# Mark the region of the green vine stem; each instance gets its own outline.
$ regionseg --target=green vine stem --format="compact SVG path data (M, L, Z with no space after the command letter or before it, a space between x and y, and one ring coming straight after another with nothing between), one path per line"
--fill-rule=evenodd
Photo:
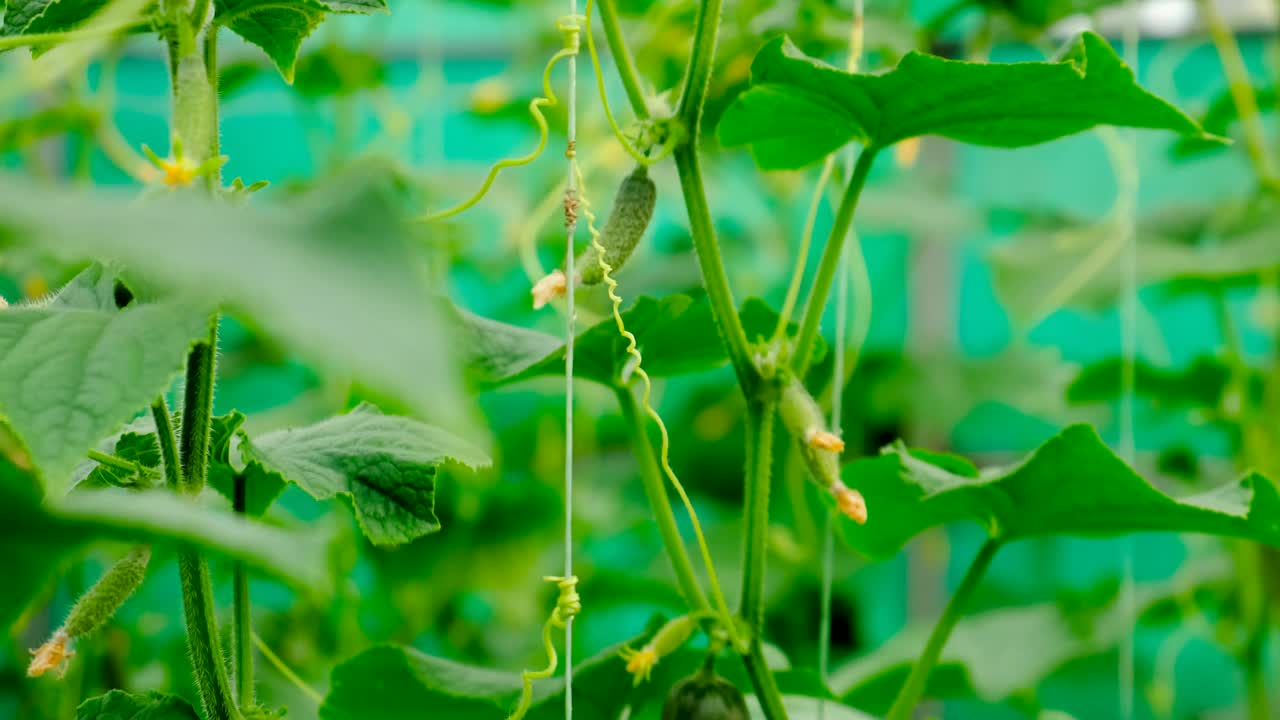
M596 0L606 40L628 99L637 118L644 120L649 119L650 115L634 59L627 46L621 28L615 0Z
M711 307L742 390L749 398L755 392L758 374L751 362L746 338L730 288L707 200L698 153L702 112L713 64L723 0L702 0L697 13L694 42L677 116L686 128L686 139L673 153L690 224L692 240Z
M842 198L809 293L792 357L796 374L803 378L808 369L821 320L836 274L840 267L843 247L850 230L859 198L877 154L877 149L865 148L860 154Z
M926 688L927 681L952 631L1001 545L1000 540L988 539L981 548L955 591L930 635L925 647L884 720L909 720L912 711L920 700Z
M642 482L668 557L675 572L678 584L691 611L711 613L711 608L703 592L678 529L662 475L656 459L651 441L631 390L627 387L617 386L615 390L622 413L626 422Z
M195 679L208 720L240 720L241 714L233 699L216 619L210 572L206 560L195 550L185 549L177 553L190 651ZM187 494L196 496L203 488L206 482L215 370L216 316L209 338L197 344L188 355L183 413L179 439L183 466L182 489Z
M743 578L741 596L741 613L750 628L749 649L743 660L767 720L781 720L787 717L776 683L763 655L764 603L763 591L766 567L774 419L777 409L775 400L750 405L747 416L744 509L745 517Z
M1228 88L1244 134L1246 152L1261 183L1273 192L1280 191L1280 179L1277 175L1274 160L1267 145L1265 129L1262 123L1253 87L1239 47L1230 28L1211 0L1197 0L1196 6L1214 45L1228 81Z

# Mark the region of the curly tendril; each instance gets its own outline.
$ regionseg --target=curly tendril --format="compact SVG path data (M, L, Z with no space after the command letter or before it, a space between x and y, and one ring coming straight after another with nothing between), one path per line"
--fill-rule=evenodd
M430 222L454 216L476 205L487 193L495 181L500 171L506 168L528 165L541 156L547 145L549 132L548 123L541 109L556 107L560 103L551 86L551 72L561 60L578 55L580 48L579 34L581 29L578 23L580 16L563 16L557 20L557 27L562 35L563 47L550 58L544 70L542 78L543 95L530 101L528 109L538 128L539 140L534 149L525 156L497 161L490 169L480 188L469 198L456 206L422 216L421 221Z
M564 577L554 576L545 576L543 580L557 584L559 593L556 605L544 624L542 634L544 647L548 660L547 666L540 670L527 670L521 673L522 685L522 693L519 703L507 720L522 720L532 704L533 681L552 677L558 665L558 655L552 636L553 628L565 629L569 620L581 612L581 600L576 588L579 579L575 576Z

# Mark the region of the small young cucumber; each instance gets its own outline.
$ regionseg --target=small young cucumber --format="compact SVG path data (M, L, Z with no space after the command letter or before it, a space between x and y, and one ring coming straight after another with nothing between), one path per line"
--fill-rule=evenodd
M656 201L656 186L648 174L645 166L637 166L635 170L623 180L618 190L612 210L600 234L599 243L604 249L603 258L613 272L618 271L634 251L652 218ZM597 284L603 281L604 275L596 248L592 244L581 254L575 263L580 284L589 285Z
M72 639L84 636L96 630L113 617L116 611L138 588L145 578L151 555L151 548L146 545L137 545L110 568L101 577L74 605L63 628Z

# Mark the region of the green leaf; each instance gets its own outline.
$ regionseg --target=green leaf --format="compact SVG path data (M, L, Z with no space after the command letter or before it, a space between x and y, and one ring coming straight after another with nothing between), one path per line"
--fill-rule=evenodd
M105 0L6 0L4 8L4 25L0 32L3 36L66 31L86 20L107 4Z
M1115 646L1122 636L1133 631L1133 623L1169 599L1187 591L1193 584L1230 577L1226 568L1193 567L1168 581L1136 587L1135 610L1114 593L1099 606L1076 613L1056 602L986 611L960 619L948 640L924 692L927 697L945 700L975 697L991 703L1003 701L1020 692L1034 689L1047 677L1070 662L1102 653ZM832 689L845 702L878 716L887 712L931 632L932 622L908 626L880 647L834 669L830 678Z
M1206 133L1222 136L1228 136L1232 128L1239 120L1239 113L1230 89L1225 89L1214 98L1208 109L1199 121ZM1225 148L1222 143L1191 137L1177 139L1171 150L1174 158L1193 158ZM1275 85L1247 89L1254 94L1258 110L1262 113L1273 112L1280 102L1280 92Z
M246 418L240 413L234 411L230 414L214 418L211 429L211 450L208 482L211 486L234 504L234 484L237 476L243 477L246 491L245 512L251 516L262 516L284 489L287 482L280 474L269 471L256 461L245 462L239 447L246 437L240 427Z
M150 416L144 416L128 425L120 432L99 443L98 449L103 452L153 470L151 475L142 475L109 465L104 465L88 459L82 461L73 474L71 487L77 489L100 489L110 487L146 487L159 483L161 458L159 446Z
M199 716L189 703L178 697L153 691L142 694L135 694L120 690L113 690L104 695L86 700L77 709L76 720L199 720Z
M916 535L930 528L964 520L976 522L994 538L1006 541L1056 534L1090 535L1153 531L1200 533L1244 538L1280 547L1280 500L1271 481L1252 473L1238 481L1192 497L1174 499L1148 483L1115 455L1089 426L1075 424L1050 439L1019 464L978 471L963 460L951 456L910 452L898 444L877 457L855 461L843 469L844 482L864 494L870 517L864 526L841 522L842 535L852 548L873 557L891 556Z
M73 493L48 510L47 519L70 537L83 539L104 538L138 541L157 540L193 545L214 554L237 560L303 588L325 589L328 583L325 545L317 533L289 531L244 518L229 511L199 503L164 489L141 492L117 489Z
M334 669L330 692L320 710L321 720L360 720L375 716L383 720L419 718L423 707L432 708L432 718L443 720L491 716L499 717L513 709L518 699L521 683L519 672L497 672L419 653L414 649L388 646L371 649ZM575 674L574 693L575 707L586 717L614 717L625 702L632 683L616 648L611 648L577 666ZM530 720L560 717L563 713L563 677L555 677L534 683L534 703L526 717Z
M296 91L305 97L313 99L336 96L348 96L359 91L380 87L386 81L387 69L382 59L374 53L348 48L341 45L329 44L302 57L298 62L293 85Z
M61 495L70 486L71 474L88 449L129 420L136 412L166 390L180 369L191 342L208 332L208 310L192 305L133 304L119 311L112 300L114 283L96 266L85 271L47 305L22 305L0 310L0 416L26 446L51 496Z
M315 190L276 208L228 207L192 195L154 198L140 205L108 191L86 192L41 186L25 179L0 178L0 232L9 242L30 245L70 260L107 259L126 269L132 288L143 284L197 301L221 304L322 370L352 376L372 391L396 398L408 411L448 427L475 428L472 405L458 381L448 339L434 299L418 271L421 262L410 250L407 183L392 166L371 161L358 163ZM96 431L90 445L76 449L77 455L119 425ZM157 340L150 336L147 353Z
M306 427L270 433L251 440L242 436L240 449L244 457L303 489L320 501L340 495L350 498L363 533L376 545L399 545L439 530L440 526L434 511L435 480L438 467L445 462L457 462L472 468L486 467L492 462L484 452L445 431L409 418L385 415L372 405L362 404L348 413Z
M324 19L328 13L367 14L389 11L384 0L225 0L214 0L215 14L214 21L216 25L228 27L248 42L260 47L274 63L286 81L293 83L298 52L302 42Z
M1218 409L1233 377L1232 369L1217 358L1199 357L1184 368L1166 369L1141 361L1134 363L1133 389L1137 395L1151 398L1164 407ZM1121 397L1123 385L1123 360L1112 358L1084 367L1068 388L1066 396L1069 402L1082 404L1111 401ZM1264 379L1251 371L1250 380L1254 394L1260 398Z
M1117 262L1125 234L1120 217L1109 217L1095 224L1033 229L987 252L992 265L994 288L1015 321L1023 327L1032 326L1063 305L1097 310L1115 303L1126 283L1122 263ZM1252 282L1280 267L1280 249L1274 241L1274 209L1241 219L1222 220L1197 213L1193 216L1183 213L1171 218L1154 218L1140 226L1137 278L1139 285L1161 284L1191 289ZM1178 236L1189 228L1195 228L1191 238Z
M72 493L53 507L41 506L32 477L0 455L0 552L5 558L5 592L0 593L0 628L8 628L70 556L90 541L102 539L196 546L214 555L238 560L301 588L328 589L326 542L315 532L302 533L275 528L197 503L164 490L140 492L115 489Z
M894 70L878 75L846 73L804 55L785 36L768 42L752 62L752 85L732 102L720 120L719 133L722 144L729 146L749 145L760 166L766 169L794 169L811 164L853 140L875 150L920 135L937 135L972 144L1009 148L1038 144L1102 125L1163 129L1190 135L1204 135L1196 123L1171 105L1143 90L1107 42L1093 33L1083 33L1056 61L995 64L954 61L913 52L906 55Z
M1100 8L1115 3L1119 0L978 0L974 3L994 11L1002 12L1023 24L1042 30L1059 21L1075 15L1091 14Z
M622 314L624 325L636 338L646 372L654 378L705 371L725 365L729 361L706 298L675 294L658 299L642 295ZM458 314L467 365L480 383L498 385L541 376L564 374L564 342L553 336L483 318L460 310ZM575 341L575 377L610 385L631 368L631 358L626 352L627 342L620 334L612 316L579 333ZM761 300L752 297L745 302L739 314L750 339L771 337L779 316ZM825 343L819 342L814 351L815 361L826 353ZM787 328L792 336L799 328L793 321Z

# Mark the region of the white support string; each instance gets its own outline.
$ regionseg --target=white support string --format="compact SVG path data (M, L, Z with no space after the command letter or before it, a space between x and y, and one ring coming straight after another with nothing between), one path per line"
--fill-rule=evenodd
M568 88L566 100L567 116L566 144L567 174L564 206L566 234L565 262L566 272L565 365L565 402L564 555L564 579L574 578L573 567L573 497L574 453L573 448L574 360L576 325L575 294L575 239L577 223L576 113L577 109L577 52L567 58ZM572 720L573 629L573 615L565 618L564 666L565 670L565 719ZM577 24L578 0L568 0L568 22ZM579 36L575 27L572 41L576 51Z

